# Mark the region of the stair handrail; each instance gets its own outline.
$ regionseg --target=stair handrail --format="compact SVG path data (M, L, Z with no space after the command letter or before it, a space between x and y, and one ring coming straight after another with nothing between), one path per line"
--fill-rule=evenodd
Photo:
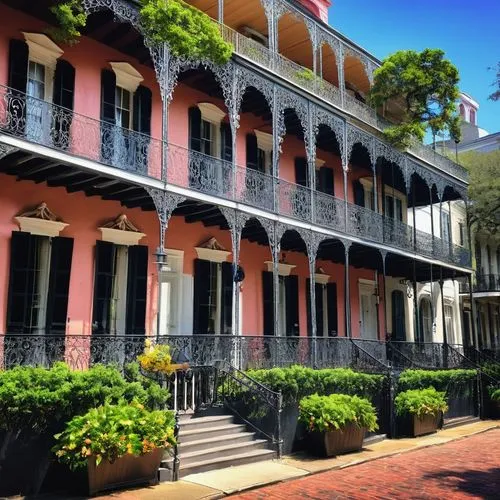
M356 349L360 351L370 359L374 361L376 366L380 365L383 369L383 371L389 371L390 369L390 365L384 363L378 359L356 342L356 340L360 340L361 339L356 339L350 338L351 343L356 347Z
M394 351L402 358L406 361L408 362L408 366L394 366L392 359L391 359L391 364L394 368L399 370L399 369L403 368L403 369L416 367L418 368L422 368L415 361L411 359L402 352L401 350L397 349L397 348L392 340L390 340L386 343L391 351L391 358L392 358L392 351Z
M218 377L216 391L218 396L222 397L224 403L235 415L259 434L261 434L271 441L277 448L277 453L279 459L282 455L282 448L283 442L281 434L281 415L283 404L283 399L281 391L274 391L268 387L254 379L244 372L235 367L225 360L218 360L213 364L218 373ZM230 399L230 393L226 393L227 388L231 393L235 389L233 384L237 385L242 394L246 391L250 391L252 399L256 402L255 398L258 398L258 406L263 403L274 412L274 431L271 433L263 429L262 425L258 425L241 414ZM232 383L230 387L226 387L226 382Z

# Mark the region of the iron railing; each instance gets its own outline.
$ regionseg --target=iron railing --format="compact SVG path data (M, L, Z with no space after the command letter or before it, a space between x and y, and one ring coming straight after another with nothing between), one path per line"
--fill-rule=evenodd
M226 361L216 361L215 366L217 374L216 390L218 401L228 408L242 421L253 429L258 435L271 441L276 448L278 458L282 457L281 415L283 404L282 394L272 390L236 368Z
M342 92L339 88L321 77L316 75L310 70L292 61L281 54L273 52L262 44L243 35L225 25L220 25L223 38L233 45L235 53L277 74L281 77L314 94L329 103L343 109L357 118L381 130L392 125L377 114L376 110L358 99L352 96L346 91ZM416 142L408 149L412 154L444 171L462 181L467 182L468 174L466 169L428 146Z
M417 252L434 258L466 266L470 264L470 254L466 249L452 245L445 245L437 238L431 239L427 233L416 231L416 241L412 243L412 228L404 223L387 218L369 209L348 203L333 196L250 169L173 144L166 144L166 179L168 183L202 193L236 201L304 221L311 222L358 237ZM31 97L9 88L0 86L0 129L5 132L51 148L62 150L82 158L94 160L121 170L161 179L162 169L163 143L148 136L104 122L91 119L55 105Z

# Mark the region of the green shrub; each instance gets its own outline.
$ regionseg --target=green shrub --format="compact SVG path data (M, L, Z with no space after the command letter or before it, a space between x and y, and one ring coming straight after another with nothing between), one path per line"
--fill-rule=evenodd
M402 372L399 378L398 383L399 390L420 389L432 387L440 391L446 391L451 384L452 386L467 383L477 378L477 374L476 370L468 369L457 369L455 370L406 370Z
M301 399L299 407L300 407L299 420L306 425L310 431L331 431L343 428L348 424L354 424L360 427L365 428L369 431L374 431L378 428L376 412L373 406L367 399L343 394L334 394L327 396L320 396L316 394Z
M496 381L500 381L500 363L490 362L486 362L481 366L481 370L488 376L496 380Z
M65 429L62 433L55 436L57 443L52 449L60 461L75 469L86 466L88 457L95 456L97 466L103 459L112 462L127 454L138 456L145 454L161 447L169 447L175 445L174 430L175 421L173 412L156 410L152 411L147 410L141 405L137 403L122 403L115 405L106 404L97 408L92 408L85 414L75 417L68 422Z
M301 366L293 366L286 368L276 368L247 371L248 375L272 390L282 392L284 405L288 405L297 402L304 397L314 394L326 395L334 393L341 393L366 397L371 399L381 388L384 380L384 376L371 374L359 373L347 368L323 369L317 370Z
M445 393L437 391L434 387L429 387L425 389L417 389L409 390L399 393L395 399L395 408L397 416L401 416L409 414L414 415L420 418L425 415L437 415L441 412L445 412L448 408L445 397Z
M72 371L63 363L56 363L51 369L19 366L0 373L0 429L5 430L31 429L36 432L43 432L48 428L59 425L76 415L84 413L90 409L106 403L116 403L122 400L129 401L137 401L149 408L165 403L169 396L169 392L159 387L155 382L136 378L128 383L116 368L98 365L81 372Z
M497 389L493 389L490 393L490 398L492 401L496 401L500 402L500 388L495 388Z

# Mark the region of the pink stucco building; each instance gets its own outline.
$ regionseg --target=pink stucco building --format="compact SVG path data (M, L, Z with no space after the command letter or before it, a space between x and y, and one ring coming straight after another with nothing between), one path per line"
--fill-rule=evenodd
M465 198L467 176L461 167L423 147L400 153L382 141L381 131L387 121L397 120L397 104L376 111L365 104L378 60L327 25L328 1L257 0L212 3L205 0L190 1L224 26L223 36L234 45L234 55L225 66L178 60L166 51L149 50L137 26L134 2L85 0L89 18L80 41L73 45L56 44L47 34L52 20L43 1L35 12L10 0L0 5L0 277L0 334L15 336L58 336L115 339L157 335L198 342L229 336L240 339L240 360L250 355L245 339L289 339L282 362L306 360L317 365L336 356L334 340L340 336L367 341L362 348L385 361L384 340L421 341L422 321L415 292L418 283L470 277L470 259L466 240L456 246L445 230L422 232L414 221L416 207L438 212L444 203ZM456 332L459 343L472 344L475 336ZM323 343L313 354L311 338ZM436 325L440 329L446 342L446 325Z

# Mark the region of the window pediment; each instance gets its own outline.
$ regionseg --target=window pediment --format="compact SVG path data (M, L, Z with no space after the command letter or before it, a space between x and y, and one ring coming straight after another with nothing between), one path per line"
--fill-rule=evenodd
M279 262L281 263L278 263L278 272L279 276L290 276L291 272L296 266L297 265L293 265L284 263ZM265 261L265 263L269 272L273 272L273 262L271 261Z
M219 125L223 119L226 115L226 113L213 103L204 102L197 105L200 110L203 120Z
M225 262L231 254L231 252L225 250L225 248L215 239L217 238L212 237L199 246L195 248L198 258L204 260L219 263Z
M23 32L27 44L29 49L29 56L30 60L49 67L55 68L57 60L64 52L61 48L52 41L47 35L40 33Z
M139 85L143 81L143 77L131 64L124 62L109 62L116 76L116 85L134 93Z
M34 209L26 211L15 217L15 219L19 225L21 231L30 233L34 235L38 235L51 237L55 237L59 236L60 232L69 226L50 210L45 202L43 202Z
M272 134L269 134L258 130L254 130L257 140L257 144L258 148L264 151L270 151L270 153L273 149L273 138Z
M110 221L98 228L102 234L101 241L106 241L114 244L128 246L137 245L142 238L146 235L138 230L136 226L129 220L125 214L121 214L116 218Z

